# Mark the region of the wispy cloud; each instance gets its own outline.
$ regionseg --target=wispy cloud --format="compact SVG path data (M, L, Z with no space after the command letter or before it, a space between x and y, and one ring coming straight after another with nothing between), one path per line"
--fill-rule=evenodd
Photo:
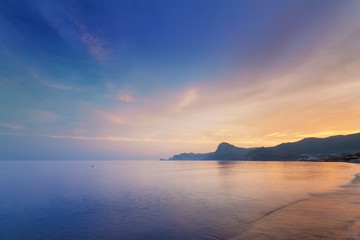
M90 55L96 59L100 63L104 63L108 58L111 54L111 50L110 45L106 38L100 29L95 29L86 23L79 13L71 7L73 4L56 4L49 2L45 2L40 4L37 4L37 8L42 16L51 27L55 29L65 42L72 45L79 40L85 47Z
M107 94L106 93L105 97L118 100L118 101L130 103L128 102L135 102L134 90L129 90L133 88L131 87L125 87L121 85L123 84L117 84L113 82L108 81L105 85Z
M42 84L48 87L54 88L62 90L68 90L72 89L72 87L60 84L53 83L45 81L41 81Z
M135 100L133 96L132 97L131 93L121 90L115 97L115 99L120 100L118 101L129 102L134 102Z
M360 101L359 96L360 83L358 79L360 72L360 62L358 56L358 44L360 35L355 26L343 32L341 37L322 42L317 40L308 43L314 51L306 52L305 56L300 53L281 59L276 68L264 68L260 66L234 73L203 84L198 84L184 88L160 91L148 98L146 102L138 105L117 109L103 110L107 114L101 116L104 123L103 129L116 129L113 133L120 136L145 136L150 139L162 139L199 142L204 141L210 143L222 141L226 141L245 146L271 146L282 142L299 140L305 137L316 136L324 137L335 134L345 134L359 131L358 124L360 120ZM296 65L288 64L289 61L296 62Z
M18 124L6 123L0 123L0 126L15 130L25 129L24 128L24 126Z
M37 4L28 14L30 18L40 8L42 15L18 29L22 35L16 35L13 30L5 32L15 43L9 42L9 46L19 46L19 50L0 46L0 50L6 59L17 63L12 70L4 66L4 76L0 78L0 85L7 85L15 79L8 73L31 66L36 70L30 75L37 85L27 83L17 89L11 89L3 95L6 113L2 115L2 129L11 132L43 133L44 137L93 140L130 141L202 142L213 143L226 141L245 146L272 145L285 141L290 141L309 136L322 136L359 131L360 115L359 83L360 69L359 51L360 31L358 8L338 10L337 6L308 3L285 4L281 10L274 7L265 18L255 15L250 19L244 18L243 24L252 21L252 25L234 24L237 20L216 26L228 26L220 31L210 25L208 34L192 34L188 36L179 31L181 38L165 40L170 28L150 35L143 25L133 21L123 23L114 19L129 19L111 15L105 19L97 19L93 16L105 16L103 10L109 10L103 5L99 12L83 3L57 4L46 1ZM89 91L82 94L73 94L65 92L51 96L56 90L71 90L80 85ZM118 57L114 53L120 49L119 43L123 39L131 40L124 56ZM211 80L206 80L219 56L225 57L224 63L215 65L218 73L211 76ZM25 45L35 41L41 44L28 51L21 51L31 46ZM204 46L191 47L191 42L205 42ZM191 58L196 65L189 67L184 61ZM25 54L33 63L19 61ZM114 54L114 63L104 66L106 62ZM27 127L22 132L23 126L11 123L13 119ZM260 29L251 19L261 22ZM197 55L201 56L206 61L197 61ZM220 34L213 38L207 38L211 34ZM26 79L30 74L24 74L21 79ZM225 38L234 39L227 44ZM344 4L340 1L336 1L339 6ZM34 89L41 84L42 89ZM41 53L34 57L33 52ZM240 42L239 33L244 42ZM97 61L98 65L88 59Z
M113 114L110 114L100 110L93 110L94 113L97 119L99 116L101 119L105 119L107 121L113 123L111 124L116 124L121 125L125 123L125 120L123 116L118 114L117 115Z
M194 88L189 88L191 89L186 89L184 93L182 95L177 105L178 105L178 109L181 109L191 105L192 104L197 100L198 96L198 90Z
M78 20L74 22L78 29L80 41L87 47L89 53L94 57L100 62L102 62L106 61L111 53L111 50L108 42L99 31L96 33L92 31L88 30L87 26L85 24L81 23Z
M32 134L14 133L10 133L0 132L1 137L2 136L14 136L35 137L46 137L58 139L74 139L78 140L99 141L105 141L126 142L162 142L169 143L167 142L179 143L183 142L186 143L190 143L193 141L186 141L178 139L172 139L150 138L134 138L126 137L112 136L94 137L82 136L64 135L42 134L36 135L38 134Z
M48 87L57 89L62 90L70 90L74 89L78 90L78 89L67 85L56 83L52 81L45 79L47 78L42 76L34 69L29 69L29 72L32 77L36 80L43 85Z

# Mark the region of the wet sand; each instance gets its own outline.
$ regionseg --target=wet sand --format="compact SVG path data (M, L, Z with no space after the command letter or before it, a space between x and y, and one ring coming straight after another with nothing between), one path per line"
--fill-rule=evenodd
M248 229L238 235L232 240L259 239L264 240L281 239L337 239L360 239L360 174L357 174L353 180L348 184L339 188L333 192L320 194L313 194L308 198L299 200L295 202L287 204L277 209L272 210L253 222Z

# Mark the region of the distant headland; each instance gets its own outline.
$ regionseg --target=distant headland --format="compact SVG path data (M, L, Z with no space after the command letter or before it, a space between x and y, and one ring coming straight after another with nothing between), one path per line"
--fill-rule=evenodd
M306 138L296 142L283 143L276 146L270 147L243 148L235 146L225 142L219 144L215 152L205 153L182 153L169 158L166 160L228 160L267 161L335 161L360 162L360 133L355 134L331 136L326 138Z

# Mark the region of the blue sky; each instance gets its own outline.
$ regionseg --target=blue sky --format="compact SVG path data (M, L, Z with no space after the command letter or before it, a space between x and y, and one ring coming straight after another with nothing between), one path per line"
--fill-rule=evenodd
M322 136L359 132L359 78L360 2L348 0L290 1L75 1L5 1L0 2L0 141L3 147L0 159L91 159L158 158L184 151L204 152L213 150L219 142L224 141L243 146L272 145L309 136ZM59 153L55 149L65 149Z

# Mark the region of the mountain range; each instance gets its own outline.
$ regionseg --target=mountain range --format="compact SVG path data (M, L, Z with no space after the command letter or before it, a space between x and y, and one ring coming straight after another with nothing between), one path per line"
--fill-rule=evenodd
M323 138L306 138L296 142L283 143L276 146L270 147L245 148L237 147L225 142L219 144L215 152L205 153L182 153L169 158L168 160L233 160L272 161L276 160L281 161L290 161L298 159L301 155L308 154L312 155L321 154L351 154L356 152L360 152L360 133L334 136Z

